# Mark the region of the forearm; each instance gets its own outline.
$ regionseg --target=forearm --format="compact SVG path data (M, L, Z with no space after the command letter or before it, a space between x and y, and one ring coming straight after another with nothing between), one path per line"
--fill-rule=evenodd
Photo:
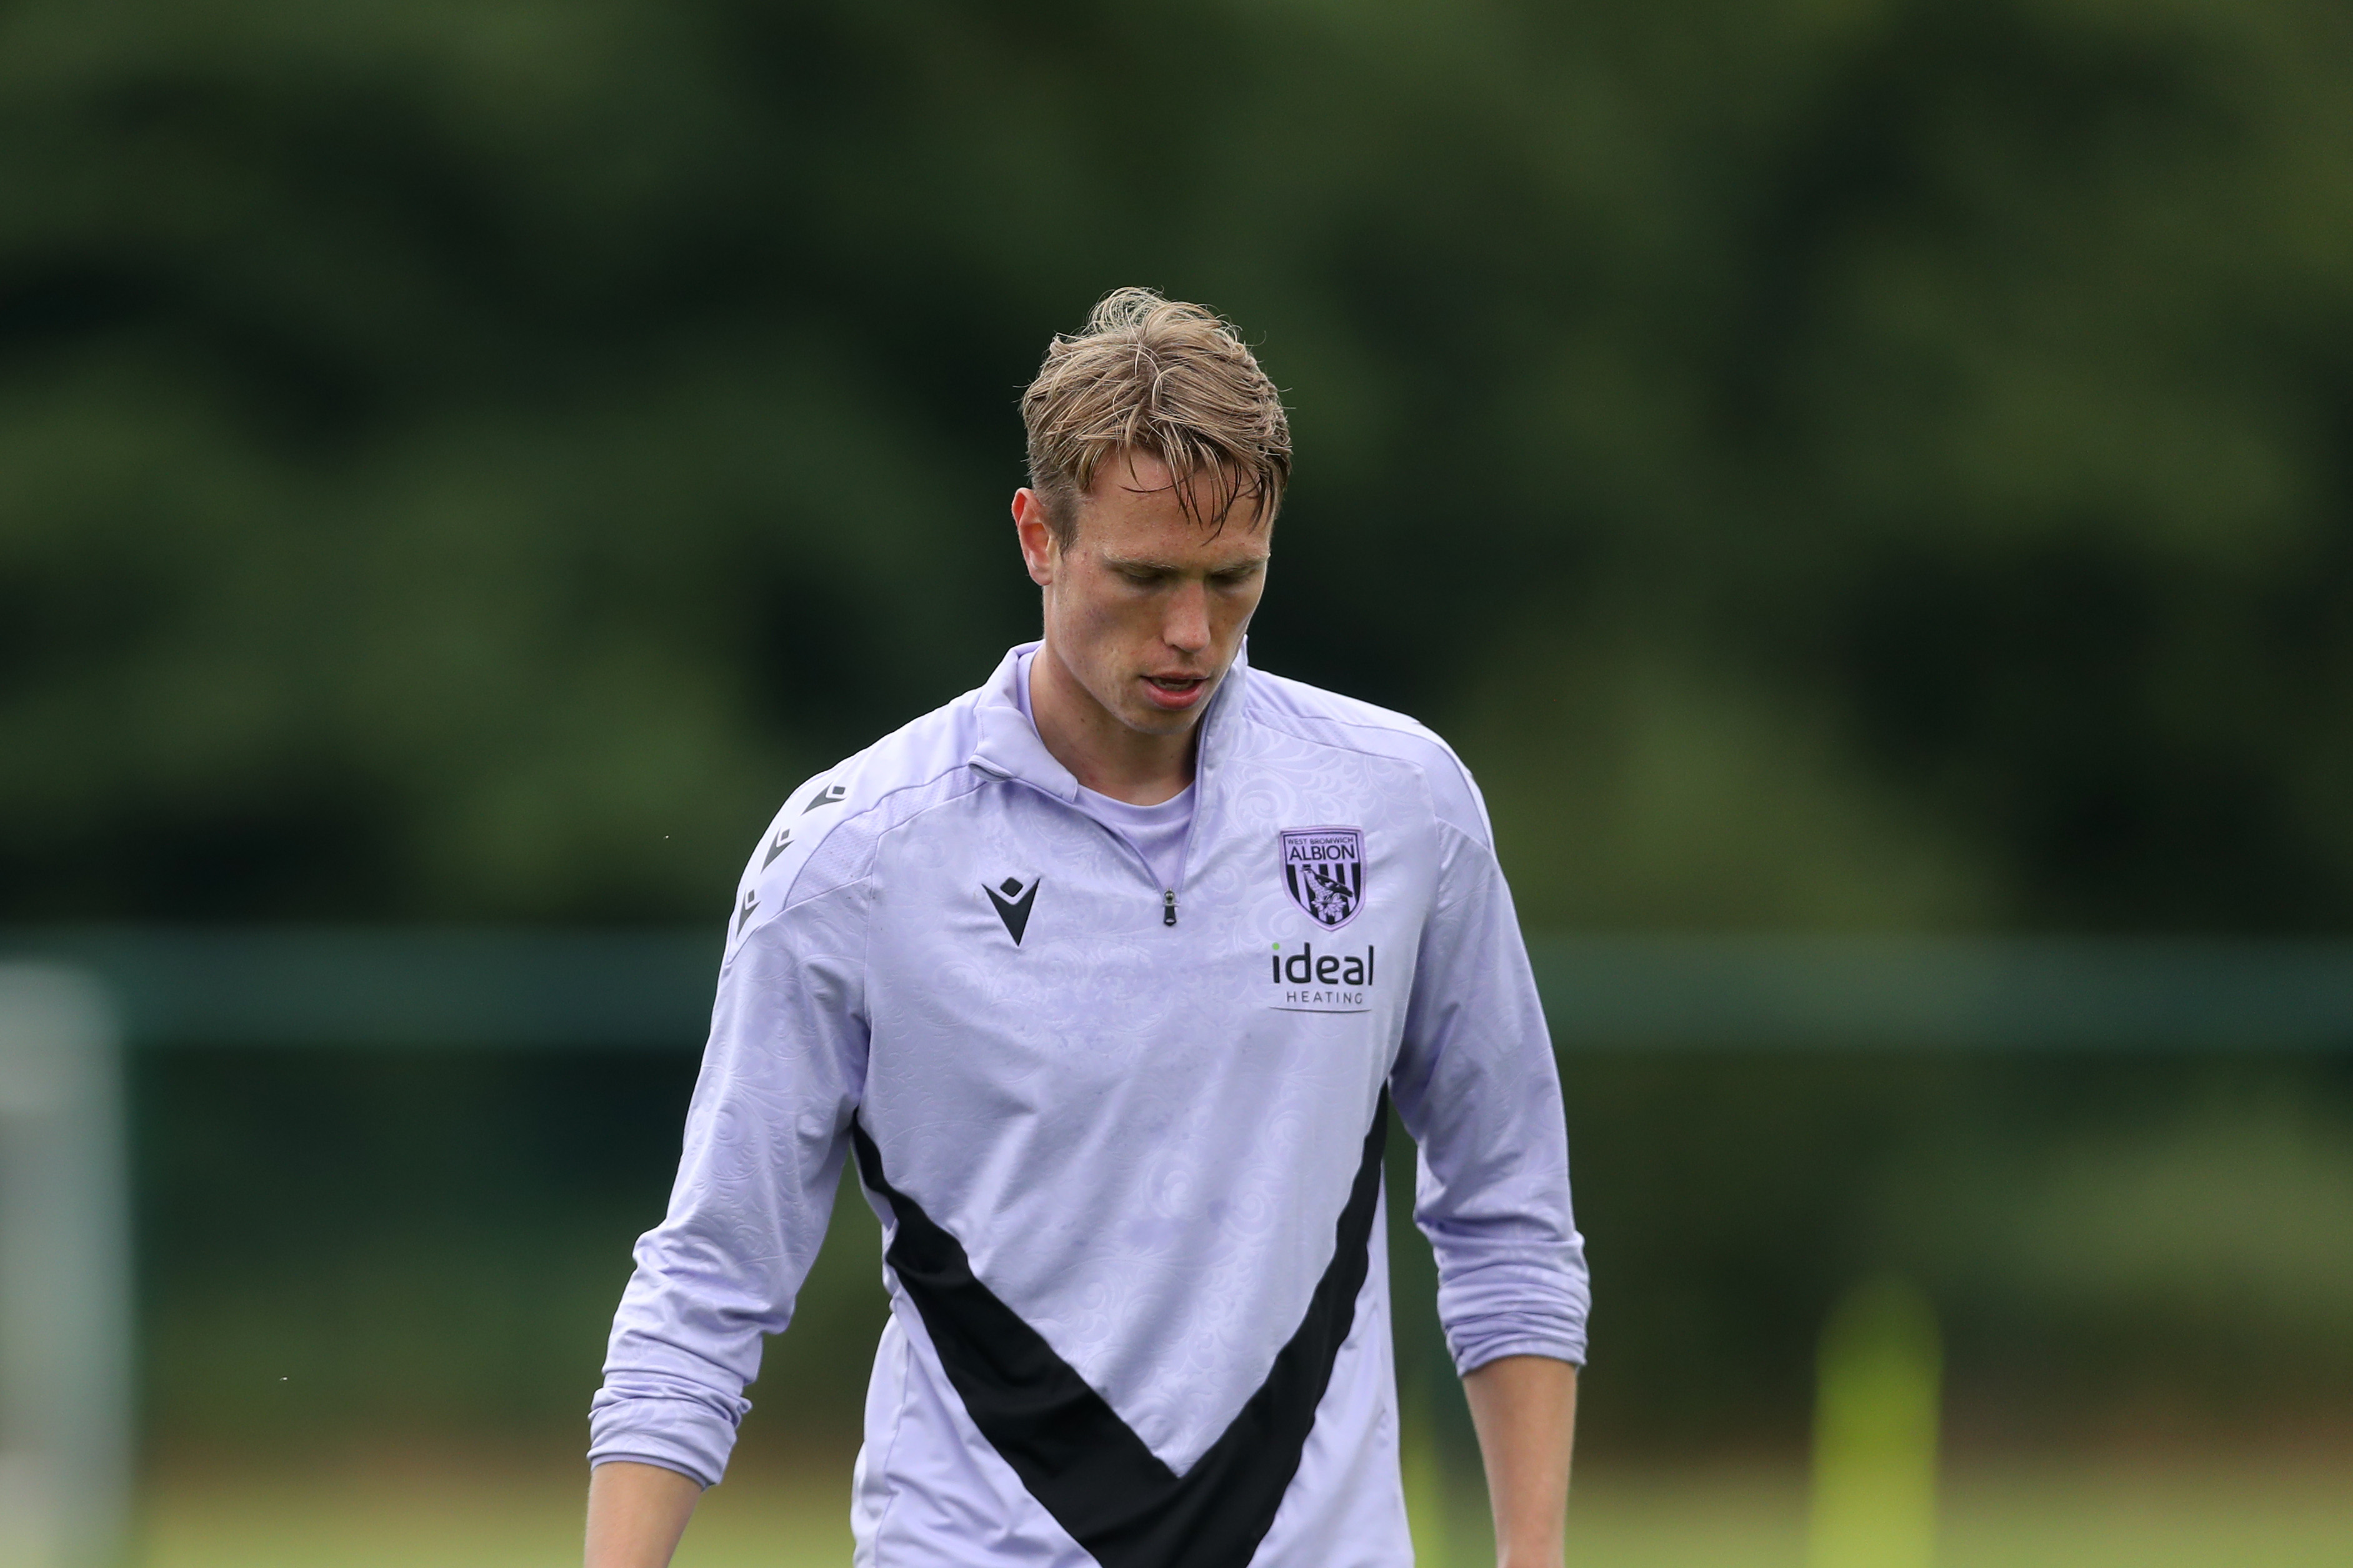
M1503 1356L1465 1375L1463 1382L1485 1467L1494 1521L1499 1568L1557 1568L1564 1559L1567 1499L1574 1431L1577 1366L1538 1355Z
M585 1568L668 1568L701 1492L700 1483L679 1472L655 1465L613 1459L592 1469L587 1509Z

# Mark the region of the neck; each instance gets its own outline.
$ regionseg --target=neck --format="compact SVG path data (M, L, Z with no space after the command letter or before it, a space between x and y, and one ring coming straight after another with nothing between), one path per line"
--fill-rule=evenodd
M1157 805L1171 798L1192 783L1198 722L1173 734L1147 734L1122 722L1102 706L1067 669L1048 641L1031 659L1029 672L1030 710L1039 736L1049 752L1087 789L1135 805Z

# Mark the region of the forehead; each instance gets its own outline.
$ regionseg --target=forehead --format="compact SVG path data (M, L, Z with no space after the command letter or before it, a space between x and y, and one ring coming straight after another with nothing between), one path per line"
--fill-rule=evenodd
M1077 507L1074 543L1112 559L1215 564L1255 560L1268 554L1270 529L1261 521L1255 501L1246 496L1238 500L1221 524L1198 521L1217 504L1213 485L1205 479L1187 481L1197 508L1189 516L1165 463L1149 454L1123 454L1103 464Z

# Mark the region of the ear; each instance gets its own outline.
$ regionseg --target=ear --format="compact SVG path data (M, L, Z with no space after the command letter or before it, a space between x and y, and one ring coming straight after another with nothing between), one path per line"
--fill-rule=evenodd
M1054 580L1057 552L1043 499L1034 490L1026 487L1017 489L1012 500L1011 511L1016 526L1018 542L1029 576L1041 587L1050 585Z

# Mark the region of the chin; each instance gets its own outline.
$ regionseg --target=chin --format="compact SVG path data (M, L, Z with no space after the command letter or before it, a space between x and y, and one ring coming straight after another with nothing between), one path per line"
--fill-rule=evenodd
M1157 736L1177 735L1189 731L1198 721L1205 703L1180 713L1171 713L1149 707L1129 711L1122 716L1130 728L1143 733Z

